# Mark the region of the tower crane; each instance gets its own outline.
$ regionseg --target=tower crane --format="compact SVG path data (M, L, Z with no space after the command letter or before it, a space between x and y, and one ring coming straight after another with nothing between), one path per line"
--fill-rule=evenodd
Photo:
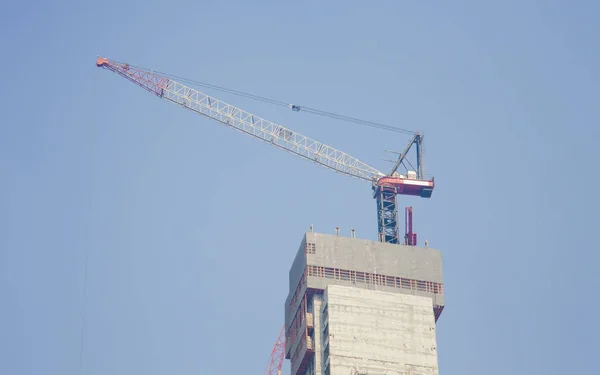
M346 153L229 104L198 91L162 74L124 63L99 57L96 62L97 67L111 71L128 80L162 99L166 100L277 147L302 157L326 168L370 183L377 205L378 241L394 244L400 244L398 223L397 194L430 198L434 188L434 178L426 179L423 172L422 153L423 134L413 133L411 140L388 173L383 173ZM398 169L404 162L413 145L416 149L416 168L405 175L398 173ZM405 234L404 243L414 245L416 238L412 233L412 223L410 233ZM302 107L290 105L291 110L299 111ZM412 211L409 216L412 222Z

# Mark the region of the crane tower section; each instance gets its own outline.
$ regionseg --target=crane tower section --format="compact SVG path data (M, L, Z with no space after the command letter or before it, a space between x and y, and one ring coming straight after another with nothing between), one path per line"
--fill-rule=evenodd
M377 201L378 231L379 241L387 243L400 244L400 236L396 195L406 195L419 196L423 198L430 198L434 188L434 179L428 180L424 178L422 159L423 154L422 149L423 135L419 133L415 133L403 152L400 155L397 161L387 175L377 180L373 185L374 197ZM406 176L398 173L399 166L404 164L407 160L407 156L413 146L415 146L416 156L416 170L407 170Z
M430 198L434 187L434 180L424 180L422 162L421 164L423 135L416 133L389 173L386 174L351 156L346 153L224 102L182 84L164 75L126 64L99 57L96 61L96 66L113 72L146 90L158 97L216 121L224 125L259 139L267 143L299 156L331 170L371 183L375 198L377 202L378 236L379 241L399 245L398 211L396 202L398 195L419 196L423 198ZM397 172L398 167L403 164L413 145L416 145L417 161L416 171L409 171L404 175Z

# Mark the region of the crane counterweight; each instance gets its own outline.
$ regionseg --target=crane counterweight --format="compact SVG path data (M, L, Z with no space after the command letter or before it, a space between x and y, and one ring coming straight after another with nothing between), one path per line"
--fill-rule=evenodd
M434 188L434 180L422 180L391 176L386 176L377 180L375 191L379 187L384 187L395 188L396 194L403 195L418 196L424 198L430 198Z

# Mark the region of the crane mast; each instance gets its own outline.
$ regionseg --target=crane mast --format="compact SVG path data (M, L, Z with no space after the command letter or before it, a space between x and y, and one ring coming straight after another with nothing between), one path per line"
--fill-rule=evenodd
M434 181L424 179L421 158L422 134L416 133L389 173L385 174L363 162L341 151L217 99L196 90L160 74L126 64L99 57L96 62L97 66L113 72L130 81L162 99L169 101L232 128L339 173L370 182L377 202L378 232L378 241L399 244L398 212L396 199L397 195L409 195L430 198L434 187ZM397 169L402 164L413 145L416 145L417 157L417 171L409 171L406 176L398 174Z

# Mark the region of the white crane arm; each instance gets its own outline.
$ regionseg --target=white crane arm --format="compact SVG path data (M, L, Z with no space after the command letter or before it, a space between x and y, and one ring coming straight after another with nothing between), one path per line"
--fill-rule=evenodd
M98 58L97 65L112 71L135 83L158 96L204 116L290 152L303 157L315 163L340 173L370 182L384 176L385 174L349 155L341 151L250 113L175 81L151 72L120 63L115 62L102 58Z

